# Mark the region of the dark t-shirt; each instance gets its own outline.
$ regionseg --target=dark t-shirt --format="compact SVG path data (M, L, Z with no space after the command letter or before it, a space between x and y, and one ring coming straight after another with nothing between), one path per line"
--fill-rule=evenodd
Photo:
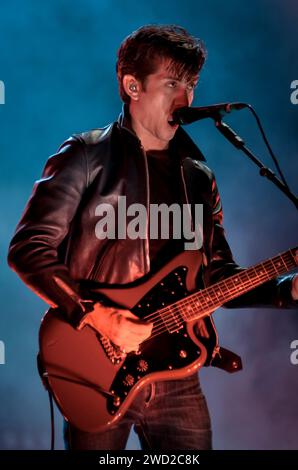
M160 204L164 203L168 206L174 203L179 204L182 212L183 197L181 176L179 163L174 155L170 155L166 149L165 151L147 151L147 157L149 176L150 204ZM166 218L162 218L159 214L158 233L158 239L149 238L149 244L151 267L153 269L160 267L168 260L176 254L183 251L183 239L173 239L173 217L170 211L169 213L168 223ZM161 239L161 225L163 219L165 225L169 225L169 239ZM182 225L181 227L181 237L183 237ZM149 224L153 221L149 218Z

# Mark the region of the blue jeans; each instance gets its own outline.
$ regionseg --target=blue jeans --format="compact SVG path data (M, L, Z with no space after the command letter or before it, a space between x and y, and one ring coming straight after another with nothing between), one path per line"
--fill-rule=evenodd
M107 430L99 433L89 433L81 431L66 423L65 428L65 443L67 449L80 450L120 450L125 449L132 424L138 436L143 450L204 450L212 448L211 429L210 418L205 398L200 387L198 375L195 374L189 377L177 380L157 382L152 385L145 386L139 393L124 416L118 423Z

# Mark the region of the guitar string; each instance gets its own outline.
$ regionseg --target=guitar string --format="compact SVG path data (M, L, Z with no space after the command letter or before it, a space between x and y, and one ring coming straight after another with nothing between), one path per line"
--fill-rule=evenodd
M171 330L172 329L177 330L177 328L181 327L182 323L188 320L197 320L207 315L208 315L208 311L211 313L218 308L224 303L234 298L234 293L241 295L239 292L239 289L233 289L226 297L224 302L222 299L218 302L214 302L209 304L209 308L205 306L200 305L200 308L198 308L198 301L197 305L193 306L193 303L187 302L187 307L179 307L177 306L165 308L162 316L158 313L154 316L158 319L154 323L154 334L149 338L151 338L157 334L161 331ZM253 289L255 285L249 284L249 288ZM192 309L190 314L189 306ZM270 279L264 278L265 281ZM179 317L182 317L182 322Z
M235 289L235 292L238 292L239 284L235 286L234 281L241 277L245 274L247 277L247 270L246 270L220 281L212 286L210 286L205 290L209 290L211 292L210 296L214 295L214 291L220 288L222 284L226 290L225 284L233 283L232 289L228 287L229 290L231 291ZM197 291L193 293L186 298L180 299L172 304L173 305L180 303L187 303L187 299L192 302L192 297L203 295L202 292L204 291ZM259 279L263 280L260 282L266 281L266 277L270 271L266 268L266 272L261 274L256 271L254 266L249 269L254 269L258 277L254 279L257 281L256 285L257 287ZM170 307L169 305L155 312L153 312L144 318L148 319L152 316L154 316L157 312L162 313ZM271 276L282 274L284 270L279 272L274 265L275 273L273 270L267 280L271 279ZM253 281L248 278L241 282L240 287L245 286ZM294 266L286 266L287 272ZM207 307L209 301L205 301ZM201 300L204 302L204 296ZM289 264L291 264L290 261L292 260L288 260ZM272 264L270 267L272 271L272 269ZM266 265L263 263L263 267Z
M223 280L213 286L208 287L207 289L210 293L210 297L215 295L219 301L218 292L220 296L224 296L227 294L222 292L221 293L220 284L227 284L232 283L232 288L228 286L224 286L226 291L228 288L228 296L234 293L238 293L241 288L246 288L246 286L251 285L252 288L258 285L261 279L261 283L272 278L277 274L283 274L277 270L274 265L273 267L275 270L274 272L271 265L271 270L266 270L266 272L261 274L256 272L258 278L252 281L252 280L248 278L239 284L234 285L234 281L241 277L240 274L244 275L243 271L237 275L237 274ZM170 310L176 307L179 308L179 304L181 304L180 310L183 309L183 305L187 306L191 306L193 302L193 298L197 297L201 297L196 300L196 303L200 303L201 307L207 307L213 304L208 301L209 297L203 294L204 290L202 291L197 291L191 294L186 298L179 299L179 300L159 310L147 315L142 319L151 320ZM291 269L291 267L285 265L287 270Z
M154 316L159 319L155 322L154 330L158 335L159 333L158 327L161 326L163 331L165 325L167 329L177 327L177 323L181 327L181 320L177 317L180 315L183 321L194 319L198 319L197 314L193 315L194 311L192 306L192 315L188 316L189 308L179 307L178 306L174 307L169 306L162 310L164 313L162 317L160 314L161 311L154 312L151 316ZM214 310L219 307L224 303L221 298L220 303L216 302L215 305L210 304L208 311ZM233 298L233 294L239 292L239 285L237 288L230 291L228 296L225 301L231 300ZM264 277L263 281L269 280L277 274L274 272L272 272L272 276L268 278ZM191 306L192 302L187 302L185 298L181 299L189 306ZM254 284L249 281L249 286L252 290L254 288ZM202 316L206 316L207 312L203 310L200 319ZM248 284L246 281L244 288ZM205 302L207 307L208 303L209 302ZM197 308L197 312L201 311ZM184 318L182 315L180 314L184 314ZM154 337L152 335L150 338Z
M158 318L153 327L154 334L147 339L142 344L146 341L153 338L161 333L168 331L172 329L174 332L181 327L182 323L186 321L191 319L198 320L203 317L208 315L207 309L205 309L199 313L201 309L199 307L197 311L198 313L188 318L187 313L184 317L182 322L177 316L189 311L184 307L175 307L173 308L168 308L166 313L162 317L158 314L156 315ZM221 301L220 305L216 305L210 306L210 311L213 311L221 305L223 305ZM196 310L192 309L194 314ZM228 297L226 301L230 300Z
M188 320L193 319L197 320L207 315L206 310L201 312L201 314L197 315L193 315L194 311L192 307L192 315L188 318L188 308L182 307L179 308L178 306L174 307L168 306L161 311L166 313L162 317L160 314L161 310L149 315L146 318L155 316L157 319L153 327L154 334L152 335L146 340L143 343L164 332L169 331L170 328L174 328L174 331L177 331L177 323L180 329L183 322ZM235 286L235 288L229 291L228 297L225 301L231 300L230 297L233 298L234 294L239 292L239 286ZM252 289L256 286L252 284L250 279L240 285L244 287L249 284ZM267 280L264 274L263 279L265 281L271 279L276 275L276 272L272 271L271 275ZM210 310L218 308L223 303L221 302L218 306L216 301L216 305L211 307L212 304L210 304ZM191 302L186 300L186 298L182 298L179 302L183 301L187 304L191 304ZM180 319L179 320L178 314L182 317L182 323ZM197 292L189 296L190 297L195 295L199 293ZM201 311L198 308L197 312ZM180 314L184 314L184 317ZM167 319L163 318L167 316ZM270 272L268 271L266 275Z

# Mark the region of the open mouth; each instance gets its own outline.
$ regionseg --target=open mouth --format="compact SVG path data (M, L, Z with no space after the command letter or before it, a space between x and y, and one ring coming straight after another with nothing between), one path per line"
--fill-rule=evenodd
M169 119L171 120L168 120L168 124L173 127L177 125L177 124L173 119Z

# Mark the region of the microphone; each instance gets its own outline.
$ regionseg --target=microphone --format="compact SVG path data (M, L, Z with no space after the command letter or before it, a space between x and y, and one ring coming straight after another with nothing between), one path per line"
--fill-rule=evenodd
M208 106L200 107L188 107L188 106L176 109L173 113L173 120L170 124L181 124L179 125L189 124L195 121L207 118L212 118L216 119L221 117L229 113L234 110L240 110L248 106L246 103L234 102L236 103L222 103Z

